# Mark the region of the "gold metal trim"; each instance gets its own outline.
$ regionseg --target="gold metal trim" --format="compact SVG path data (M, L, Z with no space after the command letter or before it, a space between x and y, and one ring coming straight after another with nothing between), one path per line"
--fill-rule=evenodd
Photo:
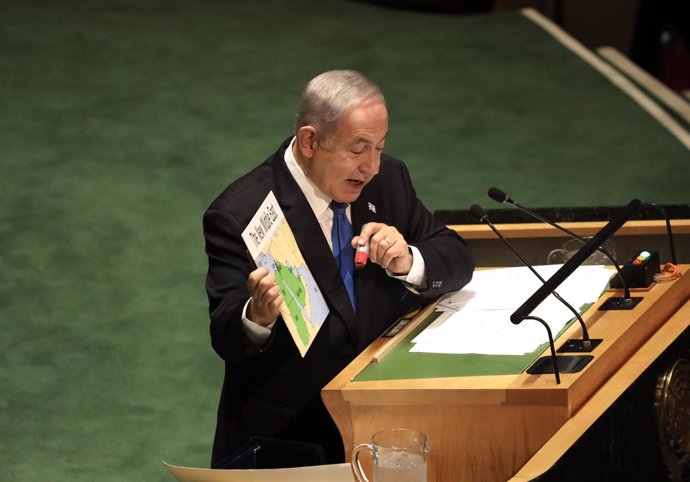
M669 480L679 480L682 476L684 467L690 460L690 362L686 358L679 359L657 379L654 404L658 433L663 460L669 472Z

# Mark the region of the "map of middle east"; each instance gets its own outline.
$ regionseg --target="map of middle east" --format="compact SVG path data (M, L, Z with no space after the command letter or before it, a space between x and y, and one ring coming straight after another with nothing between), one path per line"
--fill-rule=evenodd
M275 274L284 302L280 309L281 314L302 356L306 353L329 312L328 306L299 249L289 225L280 208L274 195L271 191L242 235L251 256L258 267L264 267Z

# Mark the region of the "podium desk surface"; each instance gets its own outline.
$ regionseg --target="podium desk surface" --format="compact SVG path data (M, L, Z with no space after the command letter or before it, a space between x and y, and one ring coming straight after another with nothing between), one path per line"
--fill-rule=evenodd
M591 337L604 339L591 354L595 357L580 373L561 374L561 384L556 385L554 375L530 375L524 372L498 375L411 377L360 381L360 376L368 367L381 363L423 323L433 310L432 305L418 315L402 332L390 339L380 338L371 345L322 390L322 396L342 435L347 456L356 444L367 442L376 431L401 425L423 431L428 435L432 449L429 459L429 481L508 480L592 398L623 369L638 364L635 356L690 299L690 276L687 265L682 265L683 276L673 282L654 285L650 290L635 294L644 298L633 311L599 311L598 307L612 294L620 296L620 291L609 290L583 315ZM558 347L565 339L582 336L579 324L571 324L555 342ZM621 386L632 383L634 378L627 377ZM664 338L659 347L674 340ZM400 371L408 370L410 366L399 366Z
M434 310L425 312L423 318L399 340L391 344L384 357L378 358L376 363L371 363L355 377L354 381L378 381L398 379L419 379L439 377L456 377L510 375L516 375L525 371L542 353L548 346L548 342L541 344L531 352L520 355L494 355L469 353L465 354L453 354L410 352L413 345L412 340L443 313ZM581 307L580 313L583 314L591 308L591 304ZM562 331L566 330L577 320L573 317L567 324Z

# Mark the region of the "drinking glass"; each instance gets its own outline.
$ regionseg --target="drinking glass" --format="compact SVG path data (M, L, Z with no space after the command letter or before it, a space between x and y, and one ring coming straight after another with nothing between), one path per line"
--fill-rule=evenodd
M429 450L426 435L418 431L404 428L396 428L381 431L376 433L372 436L371 443L361 444L354 448L351 463L354 474L359 482L369 482L362 468L359 457L362 452L368 451L372 454L373 470L373 482L427 482L427 470L426 461Z

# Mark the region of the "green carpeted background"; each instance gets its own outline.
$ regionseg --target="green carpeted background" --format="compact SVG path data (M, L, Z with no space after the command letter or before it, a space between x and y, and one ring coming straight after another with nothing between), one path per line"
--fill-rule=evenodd
M309 0L236 2L207 0L36 1L6 0L0 9L0 477L4 481L171 481L160 461L196 466L208 465L223 364L210 349L204 286L206 264L201 226L202 211L226 184L270 154L290 131L298 94L306 81L323 70L345 67L363 70L383 87L390 107L391 131L385 150L407 160L420 194L431 209L466 208L475 201L488 205L486 187L497 184L531 206L622 205L634 197L661 203L686 203L688 151L626 96L519 14L456 16L390 10L358 2Z

